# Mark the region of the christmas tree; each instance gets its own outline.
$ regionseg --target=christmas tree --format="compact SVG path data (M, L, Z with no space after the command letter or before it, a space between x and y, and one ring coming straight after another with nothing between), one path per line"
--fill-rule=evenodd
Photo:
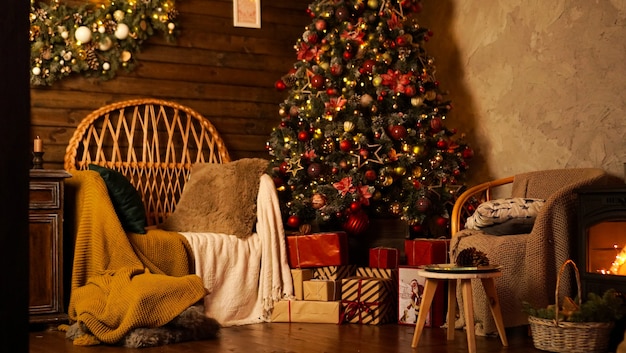
M278 109L282 121L272 132L266 146L271 156L270 170L281 199L281 208L287 228L306 232L312 229L343 229L352 235L361 233L367 228L370 217L397 217L406 221L415 236L440 236L446 229L451 208L463 185L463 179L473 152L454 129L448 129L443 122L452 107L435 76L435 59L427 55L424 45L434 34L418 24L417 17L422 7L418 0L318 0L309 5L307 11L312 20L296 43L297 59L292 68L275 83L276 89L288 91L288 96Z

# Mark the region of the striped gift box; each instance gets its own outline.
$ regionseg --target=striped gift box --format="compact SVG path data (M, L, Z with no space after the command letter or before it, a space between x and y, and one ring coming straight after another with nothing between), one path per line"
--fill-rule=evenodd
M346 278L354 276L356 269L356 265L343 265L339 266L328 266L318 267L313 269L313 278L323 280L330 280L337 281Z
M350 277L342 280L342 305L343 309L342 318L342 322L346 322L373 325L383 324L396 321L395 307L392 305L394 296L392 291L395 284L391 279Z

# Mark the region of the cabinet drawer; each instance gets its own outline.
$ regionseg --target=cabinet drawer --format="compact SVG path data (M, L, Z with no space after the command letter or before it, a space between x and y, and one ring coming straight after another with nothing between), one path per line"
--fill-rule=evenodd
M57 209L61 207L60 202L60 188L61 190L60 182L38 181L30 181L29 206L30 209Z

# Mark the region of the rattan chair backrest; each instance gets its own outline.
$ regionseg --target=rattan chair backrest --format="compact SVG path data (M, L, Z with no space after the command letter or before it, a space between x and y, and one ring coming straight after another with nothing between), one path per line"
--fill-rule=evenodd
M136 99L111 104L100 108L86 116L78 126L69 142L64 159L64 167L67 171L88 169L89 164L95 164L119 171L128 178L142 196L146 210L149 225L157 224L163 221L175 208L194 163L224 163L230 161L230 156L220 135L211 122L194 110L176 103L155 99Z

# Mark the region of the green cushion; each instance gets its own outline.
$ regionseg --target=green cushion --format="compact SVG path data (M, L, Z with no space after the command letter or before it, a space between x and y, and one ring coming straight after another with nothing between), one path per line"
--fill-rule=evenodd
M146 215L145 208L139 193L125 176L114 170L93 164L89 164L89 169L98 172L104 180L107 187L108 193L121 224L123 228L126 232L131 232L141 234L146 234Z

